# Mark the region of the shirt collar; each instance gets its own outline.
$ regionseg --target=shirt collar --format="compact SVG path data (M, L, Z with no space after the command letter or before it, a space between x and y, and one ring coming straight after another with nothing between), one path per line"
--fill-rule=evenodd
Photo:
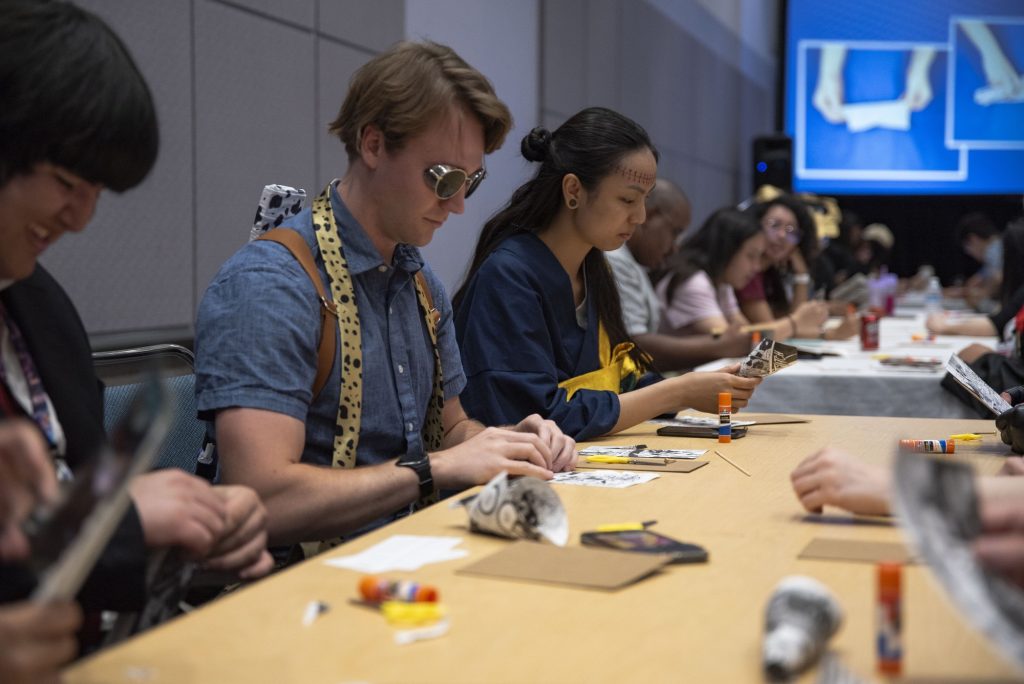
M345 257L350 273L355 275L379 268L386 264L364 229L350 212L338 193L336 184L332 183L330 195L333 211L340 231ZM422 269L424 262L420 251L412 245L398 244L393 255L392 265L411 274Z

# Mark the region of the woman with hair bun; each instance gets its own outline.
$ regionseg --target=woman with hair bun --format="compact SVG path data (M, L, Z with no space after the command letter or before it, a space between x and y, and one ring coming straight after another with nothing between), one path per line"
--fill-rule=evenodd
M623 324L620 302L604 252L620 248L645 219L645 199L657 179L657 153L644 129L631 120L606 108L585 108L553 132L537 127L522 140L521 151L526 160L539 163L537 172L483 228L466 281L455 296L456 330L469 385L460 397L470 417L493 424L514 423L533 412L554 421L567 434L581 441L621 430L658 415L689 407L714 412L719 391L731 391L735 407L744 406L760 380L737 377L735 365L713 373L691 373L664 381L652 372L649 357L633 343Z

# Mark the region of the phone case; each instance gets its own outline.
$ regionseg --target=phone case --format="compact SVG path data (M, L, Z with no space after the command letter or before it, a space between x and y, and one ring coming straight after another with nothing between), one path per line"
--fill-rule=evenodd
M631 552L663 554L673 557L671 563L689 563L706 562L708 558L707 550L697 545L678 541L667 536L645 529L643 530L629 530L610 532L586 532L581 535L581 543L585 545L600 546L617 550Z
M718 426L713 426L665 425L657 429L657 434L663 436L672 436L714 438L718 438ZM747 430L747 426L733 426L731 432L733 440L746 436Z

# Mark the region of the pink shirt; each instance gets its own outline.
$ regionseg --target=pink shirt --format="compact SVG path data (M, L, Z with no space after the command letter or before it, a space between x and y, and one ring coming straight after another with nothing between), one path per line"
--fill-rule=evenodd
M697 334L696 324L703 320L720 317L729 320L735 316L739 309L735 294L729 285L721 285L716 288L705 271L699 271L674 289L672 293L667 292L671 275L666 276L657 284L656 291L664 306L664 313L659 330L663 333L686 334Z

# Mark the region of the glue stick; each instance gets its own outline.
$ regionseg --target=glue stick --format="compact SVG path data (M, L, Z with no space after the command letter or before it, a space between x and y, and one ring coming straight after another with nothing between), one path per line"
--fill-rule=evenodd
M381 603L385 601L420 602L438 602L438 592L434 587L423 585L410 581L395 581L373 576L365 576L360 580L359 588L362 598L369 603Z
M949 439L916 440L910 439L905 439L899 441L899 446L903 449L913 452L920 453L942 453L951 454L955 452L955 440Z
M731 413L731 392L721 392L718 394L719 424L718 439L719 443L730 443L732 438Z
M879 673L889 676L900 676L902 667L902 641L901 637L902 621L901 578L902 566L897 563L880 563L877 567L878 588L877 601L877 631L876 640L878 669Z

